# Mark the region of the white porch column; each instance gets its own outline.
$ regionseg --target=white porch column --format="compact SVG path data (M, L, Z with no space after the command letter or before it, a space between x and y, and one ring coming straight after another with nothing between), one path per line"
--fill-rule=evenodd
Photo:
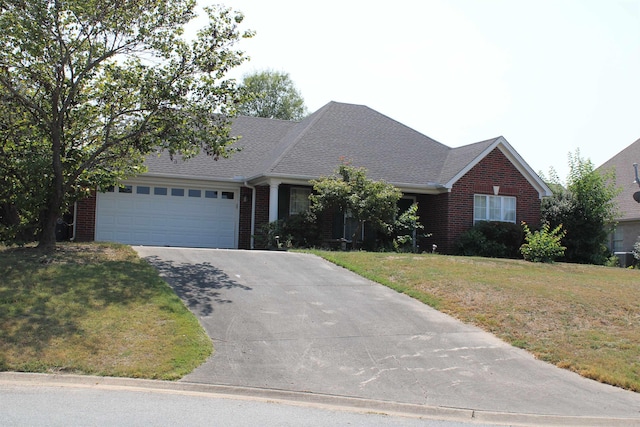
M277 181L271 181L270 184L269 208L269 222L277 221L278 217L278 192L279 186L281 182Z

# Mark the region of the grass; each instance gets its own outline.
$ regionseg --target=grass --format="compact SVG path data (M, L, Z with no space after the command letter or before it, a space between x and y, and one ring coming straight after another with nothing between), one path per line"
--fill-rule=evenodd
M492 333L515 346L525 349L541 359L598 381L640 392L640 270L558 263L554 264L537 264L524 261L435 255L313 251L314 253L370 279L409 295L464 322L474 324Z
M35 372L60 372L172 380L184 376L204 361L212 353L212 344L197 320L151 266L139 258L130 247L112 244L59 244L55 253L47 255L34 248L0 249L0 370Z

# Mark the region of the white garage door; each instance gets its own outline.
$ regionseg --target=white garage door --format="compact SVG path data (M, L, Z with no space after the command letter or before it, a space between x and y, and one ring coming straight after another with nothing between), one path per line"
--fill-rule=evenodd
M236 248L236 223L237 213L235 192L209 188L139 184L133 183L97 195L96 210L96 240L138 245L231 248Z

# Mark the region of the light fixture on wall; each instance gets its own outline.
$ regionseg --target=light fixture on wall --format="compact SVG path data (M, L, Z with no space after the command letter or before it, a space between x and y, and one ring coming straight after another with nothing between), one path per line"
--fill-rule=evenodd
M494 195L497 196L499 194L500 186L498 186L494 185L493 188Z

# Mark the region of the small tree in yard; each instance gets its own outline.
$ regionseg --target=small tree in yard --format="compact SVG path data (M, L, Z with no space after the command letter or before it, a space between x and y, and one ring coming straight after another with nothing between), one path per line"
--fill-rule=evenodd
M522 226L524 230L526 243L521 246L520 250L525 260L535 262L552 262L563 255L566 248L561 245L561 240L566 235L562 229L562 225L559 225L550 231L549 224L545 223L539 231L531 232L527 224L523 222Z
M413 203L410 207L397 218L394 224L393 229L394 238L393 242L393 246L396 251L400 252L415 251L416 247L415 241L418 236L418 232L424 231L424 226L419 222L418 207L418 203ZM430 233L422 237L429 237Z
M607 238L611 230L615 225L615 219L617 215L617 206L614 199L620 190L615 187L615 177L612 172L601 173L594 168L591 162L580 157L580 153L578 149L575 154L569 156L570 171L566 189L557 183L551 187L553 191L553 196L542 200L542 221L549 223L550 228L554 229L561 224L566 233L562 243L567 247L564 256L564 260L570 262L598 264L604 264L610 256L606 246Z
M112 2L77 0L7 0L0 3L0 136L2 143L0 156L0 240L14 242L22 231L32 228L41 248L52 249L55 245L55 223L75 200L87 195L92 188L109 186L144 171L144 156L161 149L188 158L201 150L215 158L228 155L231 141L229 119L243 98L234 81L225 79L225 74L245 60L244 54L232 47L243 37L252 37L252 32L239 33L238 27L244 16L221 7L205 8L210 22L190 41L183 37L184 28L195 16L196 0L127 0Z
M358 237L365 222L370 223L386 234L390 233L398 210L397 203L401 196L401 192L392 185L381 181L375 181L368 179L364 168L357 168L343 162L338 168L333 176L311 181L315 192L310 196L311 206L311 211L316 214L334 208L345 214L350 215L358 224L351 237L353 249L357 248Z

